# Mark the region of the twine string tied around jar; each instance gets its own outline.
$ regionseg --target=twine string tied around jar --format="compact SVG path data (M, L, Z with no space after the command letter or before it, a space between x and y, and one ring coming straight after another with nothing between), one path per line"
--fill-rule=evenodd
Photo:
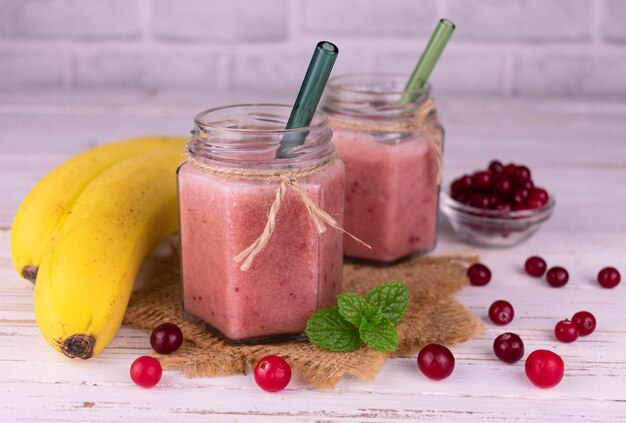
M429 97L418 109L409 121L406 120L392 123L384 123L373 121L363 121L349 120L332 116L328 116L330 128L338 128L356 131L379 132L397 132L420 131L426 134L426 138L431 144L433 150L434 160L434 165L433 174L437 184L441 184L441 176L443 163L442 140L442 130L437 121L435 102L433 98Z
M249 270L255 258L267 245L271 236L276 231L276 217L282 205L284 197L288 189L292 190L306 209L318 233L323 234L329 226L346 234L367 248L371 247L353 235L344 230L335 218L322 209L316 204L299 184L298 179L331 167L334 163L335 157L318 164L298 169L275 170L255 170L235 168L226 168L209 165L198 160L188 152L186 152L188 162L202 171L229 177L268 182L280 182L275 194L274 200L269 211L267 222L260 236L249 246L233 258L237 263L241 263L240 270L245 271Z

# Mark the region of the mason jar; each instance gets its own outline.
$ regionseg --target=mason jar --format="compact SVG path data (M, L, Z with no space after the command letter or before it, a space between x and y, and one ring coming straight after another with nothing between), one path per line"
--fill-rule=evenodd
M338 156L345 162L346 172L345 215L344 226L345 230L371 246L370 250L349 237L344 237L344 254L349 257L388 263L427 253L435 247L442 155L443 129L439 122L432 97L430 84L420 91L403 92L406 76L381 74L340 76L330 80L326 91L322 110L328 115Z
M227 341L249 343L295 339L303 336L307 320L318 308L334 306L342 287L342 233L332 225L339 227L343 224L344 164L336 156L327 119L322 113L316 113L309 127L285 130L285 126L291 110L289 106L260 104L228 106L204 111L196 115L193 135L188 145L188 160L178 169L178 188L179 192L183 306L186 317L204 322L209 328ZM277 150L283 137L298 137L305 142L292 150L287 158L276 158ZM319 210L329 214L326 223L319 223Z

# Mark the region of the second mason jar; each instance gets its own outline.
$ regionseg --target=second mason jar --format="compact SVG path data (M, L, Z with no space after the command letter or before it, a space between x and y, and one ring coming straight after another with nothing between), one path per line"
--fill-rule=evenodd
M428 252L435 247L442 155L443 129L439 123L428 85L420 91L403 92L406 77L396 75L377 74L339 76L329 81L322 110L328 115L338 155L346 164L345 230L371 246L367 248L348 237L344 237L344 255L351 257L388 263Z
M188 147L188 160L178 171L183 299L186 316L203 321L226 340L238 342L260 342L298 338L304 331L307 320L318 308L334 306L342 284L342 233L326 223L324 232L311 214L318 208L329 214L338 226L343 223L344 164L336 158L326 117L318 112L309 127L284 130L291 107L272 105L241 105L208 110L197 115L193 135ZM276 159L277 148L284 136L304 138L304 144L295 148L287 158Z

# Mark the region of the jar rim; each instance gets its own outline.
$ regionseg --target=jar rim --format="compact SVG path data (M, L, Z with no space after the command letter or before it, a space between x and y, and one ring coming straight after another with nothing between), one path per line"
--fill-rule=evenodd
M342 84L347 80L360 78L365 81L371 82L389 80L395 80L400 83L403 88L407 80L406 75L395 73L353 73L343 74L330 78L327 87L328 91L341 91L359 94L384 95L398 95L407 94L422 95L428 93L432 90L432 85L429 81L423 88L405 91L404 89L396 90L373 90L370 88L357 88Z
M255 134L262 135L277 135L289 133L297 133L301 132L305 133L323 130L328 124L328 118L323 112L316 110L312 122L309 126L288 129L284 128L280 129L252 128L235 128L214 124L201 120L210 114L234 109L253 108L281 108L287 111L287 118L291 112L292 106L278 103L243 103L237 104L212 108L201 111L194 118L194 122L197 127L208 130L221 131L233 134L239 133L249 135Z

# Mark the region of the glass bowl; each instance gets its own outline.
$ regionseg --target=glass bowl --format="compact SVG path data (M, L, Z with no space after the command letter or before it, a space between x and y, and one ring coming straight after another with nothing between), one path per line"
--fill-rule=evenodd
M541 208L508 212L476 208L459 202L450 197L448 193L442 191L441 198L441 210L446 216L456 234L469 243L482 246L495 247L509 247L519 244L531 237L552 214L555 204L555 198L550 193L548 203Z

